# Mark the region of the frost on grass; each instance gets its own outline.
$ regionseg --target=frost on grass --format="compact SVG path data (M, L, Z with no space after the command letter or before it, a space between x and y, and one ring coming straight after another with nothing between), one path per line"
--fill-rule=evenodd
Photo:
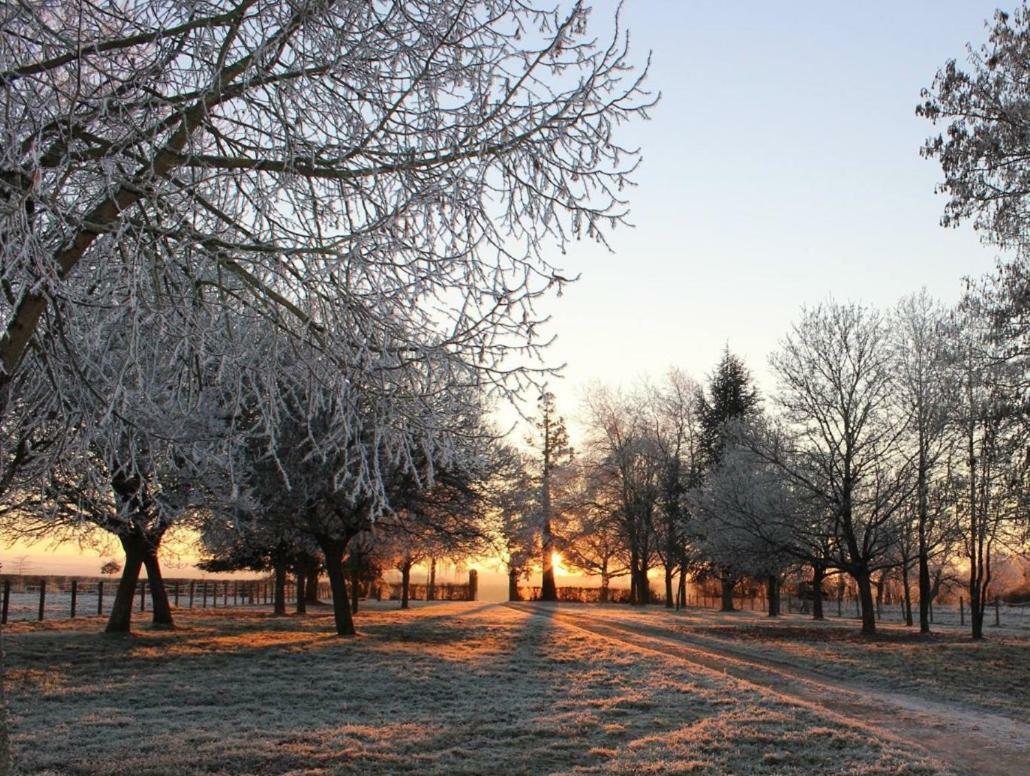
M597 636L578 631L549 618L484 604L446 604L402 612L378 610L361 615L359 638L348 641L326 635L330 625L325 616L279 619L247 612L187 614L180 630L112 640L82 629L26 630L6 637L14 740L19 769L25 773L427 773L698 772L721 773L939 773L917 756L763 692L656 654L627 652Z
M965 628L940 627L928 636L901 625L881 623L875 638L862 637L854 620L815 622L806 617L784 616L775 621L749 611L725 615L705 610L688 610L669 619L664 612L628 613L623 610L599 610L595 613L666 631L712 647L782 661L844 681L897 690L938 701L968 704L1023 720L1030 705L1030 684L1027 680L1030 663L1030 638L1017 629L1000 630L981 641L972 640Z

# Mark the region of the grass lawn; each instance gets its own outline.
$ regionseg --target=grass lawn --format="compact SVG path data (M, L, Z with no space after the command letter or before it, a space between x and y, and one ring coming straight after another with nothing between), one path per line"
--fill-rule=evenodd
M914 751L747 684L655 654L626 653L618 645L565 626L555 619L490 604L430 604L405 613L381 608L358 615L359 638L347 640L332 636L327 612L284 618L240 610L181 614L179 629L117 638L102 636L97 619L39 627L23 623L5 631L6 679L16 766L21 774L111 774L546 773L786 773L927 774L944 772Z
M933 700L962 702L1025 721L1030 707L1030 637L1017 631L986 628L986 639L973 642L966 629L939 626L929 635L921 636L917 629L882 622L875 638L862 637L857 622L832 619L820 623L796 614L774 619L744 611L725 615L708 611L689 610L668 616L662 610L649 609L645 621L702 642L780 660L839 679L851 680L923 696Z

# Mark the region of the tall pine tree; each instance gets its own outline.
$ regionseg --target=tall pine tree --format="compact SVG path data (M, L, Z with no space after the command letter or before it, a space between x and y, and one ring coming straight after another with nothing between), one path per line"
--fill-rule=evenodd
M539 398L539 415L535 424L537 433L529 441L540 451L541 459L539 504L542 572L541 601L557 601L557 592L554 574L554 537L552 523L552 477L555 467L569 460L572 454L564 419L557 414L554 395L546 390Z
M727 345L714 372L709 376L707 390L699 392L702 455L705 472L711 472L720 464L725 443L727 426L729 422L757 415L760 410L760 398L750 372L741 358L731 353ZM722 611L733 611L733 588L738 580L728 569L716 569L722 589Z
M714 372L709 376L707 390L700 393L699 401L702 436L701 440L706 471L712 471L721 461L727 422L756 415L760 408L760 398L749 369L745 365L742 359L734 354L726 347Z

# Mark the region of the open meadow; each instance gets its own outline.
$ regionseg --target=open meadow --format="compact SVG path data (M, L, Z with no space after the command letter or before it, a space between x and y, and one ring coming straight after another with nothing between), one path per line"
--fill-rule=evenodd
M782 632L806 627L798 617L767 627L757 615L573 605L467 603L421 604L408 611L373 603L359 615L357 639L332 636L331 613L318 607L306 616L277 617L245 609L180 613L178 628L117 637L101 635L101 620L14 624L5 629L6 688L16 773L33 774L633 773L852 773L873 774L1014 773L1027 762L1026 669L1030 640L1015 636L976 645L959 635L905 640L891 631L872 642L843 637L855 630L832 622L821 628L828 638L786 638ZM966 666L977 662L999 690L992 700L978 697ZM815 670L823 649L839 655L832 669ZM957 670L938 672L943 653ZM900 646L905 659L887 658Z

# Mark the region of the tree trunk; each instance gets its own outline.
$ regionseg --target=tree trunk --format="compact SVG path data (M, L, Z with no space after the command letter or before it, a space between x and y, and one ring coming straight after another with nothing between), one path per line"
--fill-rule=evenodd
M971 634L973 640L981 640L983 637L983 627L985 608L982 604L981 587L980 582L971 582L969 586L970 600Z
M305 569L305 579L306 583L305 592L305 598L307 603L312 604L320 604L319 597L319 568L320 564L316 558L311 558L306 562Z
M780 586L778 577L770 574L767 578L767 605L769 617L775 617L780 615Z
M410 574L412 563L410 560L405 559L401 566L402 580L401 603L400 609L409 609Z
M812 585L813 607L813 620L824 620L823 601L823 583L825 576L825 569L818 564L813 567Z
M126 633L130 632L132 609L141 568L143 564L145 552L144 542L141 537L131 535L129 536L119 536L126 557L118 587L114 599L106 628L106 633Z
M545 529L545 539L543 543L542 561L543 565L540 600L553 602L558 600L553 564L553 540L550 536L550 531L549 526Z
M903 603L906 626L909 627L913 626L913 619L911 601L909 573L909 564L903 562L901 568L903 592Z
M733 599L733 589L736 581L724 575L720 577L721 593L721 612L731 612L735 611Z
M163 578L157 554L157 547L146 549L143 560L148 576L148 583L151 593L153 614L152 619L153 626L160 628L174 628L174 622L166 587Z
M635 585L636 597L634 603L641 605L647 605L650 601L650 591L649 587L646 567L639 567L632 573L636 580Z
M350 604L352 614L357 614L359 606L360 590L359 584L360 582L361 560L360 555L354 553L350 567L351 575L351 590L350 588L351 598Z
M681 559L680 564L678 583L678 602L678 607L682 609L686 607L687 563L685 559Z
M518 582L518 571L515 569L510 569L508 573L508 598L509 602L519 601Z
M665 608L673 608L674 604L673 598L674 594L673 589L673 565L670 563L665 566Z
M299 566L296 575L295 605L297 614L306 614L306 578L304 569Z
M639 598L638 583L639 579L637 571L638 565L638 552L635 546L631 547L630 568L630 593L629 597L630 603L634 605L639 603Z
M854 574L857 583L861 608L862 626L861 631L863 635L874 635L876 631L876 611L872 588L871 573L864 568Z
M339 636L353 636L355 632L342 562L344 553L348 539L343 540L320 537L319 543L323 551L326 569L330 583L336 631Z
M436 560L434 556L430 560L430 565L427 592L427 601L434 601L436 597L435 591L436 585Z
M927 468L924 445L920 444L918 491L919 496L918 519L918 573L920 633L930 633L930 607L932 598L929 568L929 554L926 533L928 513L927 496ZM907 624L911 625L911 607L909 601L908 605Z
M287 571L284 563L277 563L274 568L274 592L273 613L277 616L286 616L286 577Z

